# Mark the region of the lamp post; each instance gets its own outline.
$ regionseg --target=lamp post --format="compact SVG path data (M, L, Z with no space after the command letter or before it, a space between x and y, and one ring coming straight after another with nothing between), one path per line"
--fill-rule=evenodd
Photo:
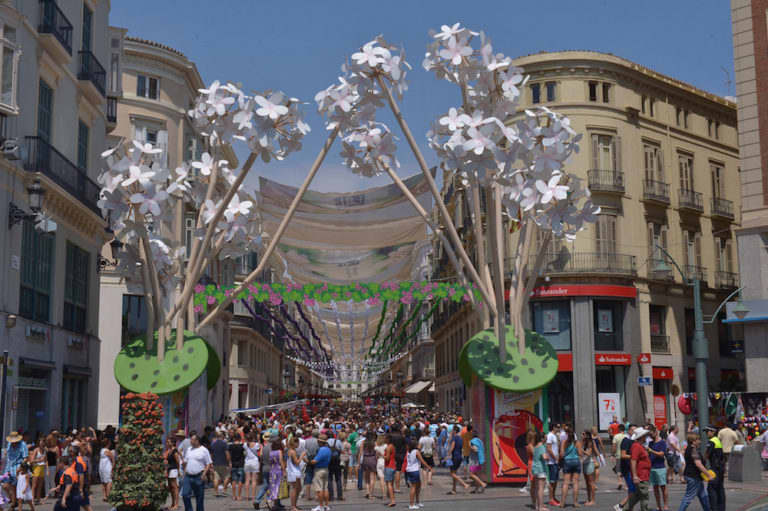
M705 428L709 426L708 382L707 377L707 361L709 357L709 343L704 331L704 322L701 300L701 284L698 272L694 272L694 279L689 279L666 249L657 244L655 247L664 254L679 272L685 284L693 286L695 331L694 336L694 354L696 361L695 373L696 377L697 409L699 421L699 433L702 439L701 450L705 450L708 441ZM725 303L744 288L740 287L723 300L707 323L712 324ZM669 271L670 269L664 258L660 258L655 268L656 271ZM739 299L739 312L743 314L748 310Z

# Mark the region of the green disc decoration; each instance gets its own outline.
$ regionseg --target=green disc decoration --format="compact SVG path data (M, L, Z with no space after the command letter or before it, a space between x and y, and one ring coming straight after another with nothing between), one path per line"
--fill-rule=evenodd
M544 387L557 375L558 361L556 352L546 339L536 332L526 330L526 348L523 356L520 356L512 326L506 326L506 337L507 359L505 363L501 363L498 356L499 342L492 328L481 331L470 339L463 347L459 355L459 371L466 385L471 384L471 374L475 374L488 385L501 391L527 392Z
M157 360L157 341L155 341L153 350L147 351L143 338L136 339L122 349L115 359L114 370L115 377L120 385L131 392L151 392L157 394L166 394L188 387L208 368L207 383L209 390L216 382L220 374L220 363L215 351L203 338L190 331L184 331L184 343L181 351L176 350L174 329L166 342L166 349L163 363Z

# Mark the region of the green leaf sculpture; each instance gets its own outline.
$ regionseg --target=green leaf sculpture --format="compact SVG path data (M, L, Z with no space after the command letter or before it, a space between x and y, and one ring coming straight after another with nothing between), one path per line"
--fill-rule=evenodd
M189 386L208 368L207 385L209 389L215 385L221 373L220 361L214 349L201 337L190 331L184 331L184 343L181 351L176 350L174 329L166 342L165 359L160 363L157 358L156 341L153 350L146 350L144 338L136 339L122 349L115 359L114 368L115 378L122 387L132 392L151 392L155 394L164 394L171 393Z
M499 358L499 342L492 328L481 331L465 343L459 355L458 368L465 385L470 386L472 373L489 386L503 391L526 392L544 387L556 376L558 369L558 359L555 350L542 335L526 329L526 348L523 356L519 354L518 345L511 326L506 326L506 337L507 361L502 363Z

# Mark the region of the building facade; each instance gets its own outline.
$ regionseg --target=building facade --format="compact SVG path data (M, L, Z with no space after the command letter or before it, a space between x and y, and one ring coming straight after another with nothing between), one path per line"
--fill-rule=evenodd
M0 212L7 221L0 230L0 314L3 318L0 349L8 351L5 430L22 430L31 433L91 425L97 417L93 404L98 394L100 340L98 334L99 298L98 285L99 251L109 238L97 202L100 193L96 182L99 158L107 132L104 61L106 57L109 2L96 0L29 1L0 2L0 37L3 62L0 83ZM51 220L36 224L31 207L36 206L37 188L43 189L41 213Z
M695 391L692 288L672 265L674 260L687 280L701 280L704 315L710 314L739 285L733 233L740 223L740 198L736 179L739 167L735 104L616 56L585 51L532 54L515 60L531 78L522 94L521 109L545 105L570 118L572 128L583 135L580 152L567 161L568 172L584 180L601 212L597 221L578 234L575 242L553 242L546 250L534 245L529 257L544 257L543 272L530 300L529 326L546 337L558 352L561 370L542 397L542 415L552 421L572 423L579 429L597 424L600 398L615 397L615 415L633 420L682 421L675 405L677 394ZM458 377L456 362L461 345L481 328L482 319L470 310L460 309L440 320L435 332L438 398L441 408L466 412L466 393ZM743 333L722 323L723 315L704 328L709 341L709 383L711 389L736 390L743 388ZM448 178L445 192L461 230L470 225L460 185ZM640 385L639 377L650 377L650 384Z
M743 275L748 275L749 279L742 279L742 298L749 311L744 317L736 316L730 306L728 321L743 328L746 372L746 389L751 392L768 392L768 315L768 195L768 96L768 0L732 0L731 5L736 92L738 97L738 125L740 148L740 185L742 222L737 232L739 265Z
M203 151L202 137L193 127L187 116L187 111L204 84L195 64L179 51L156 42L128 37L125 28L109 27L109 68L108 93L112 103L110 110L114 125L107 144L112 147L122 140L140 140L164 149L158 157L164 167L174 168L183 162L198 159ZM116 355L127 342L143 335L146 328L146 311L141 283L128 283L112 271L114 267L109 264L101 276L100 291L104 314L100 317L99 332L103 340L101 363L106 370L102 372L98 417L99 428L118 423L120 386L115 379L112 369ZM211 423L227 410L230 399L228 381L230 346L229 319L224 319L202 335L216 350L222 362L222 376L214 389L210 390L202 416L190 420ZM175 213L173 224L160 226L170 238L184 242L190 253L196 216L193 205L177 199L173 204ZM234 261L226 260L213 262L208 269L206 278L223 285L234 282ZM235 167L237 159L230 149L227 158ZM122 322L115 321L114 314L121 314Z

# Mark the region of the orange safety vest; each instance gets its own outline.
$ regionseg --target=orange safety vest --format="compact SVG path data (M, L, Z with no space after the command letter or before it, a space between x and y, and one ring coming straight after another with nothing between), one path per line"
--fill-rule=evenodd
M79 476L75 467L74 463L66 469L63 474L70 477L72 481L72 484L75 485L79 482Z

